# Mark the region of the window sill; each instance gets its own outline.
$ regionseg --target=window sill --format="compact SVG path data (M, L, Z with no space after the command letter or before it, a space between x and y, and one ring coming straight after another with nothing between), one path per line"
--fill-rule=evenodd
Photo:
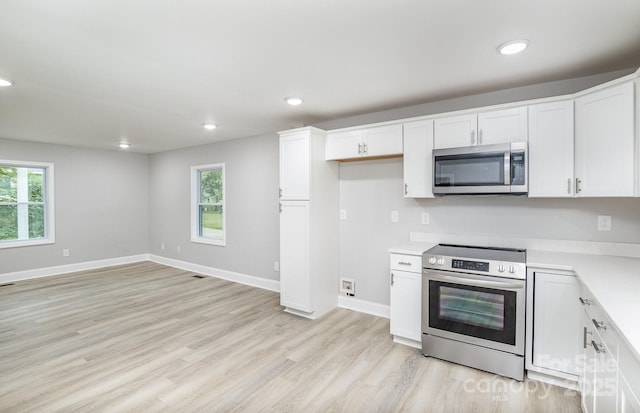
M226 246L226 240L218 240L203 238L191 238L191 242L211 245L222 246Z
M23 247L40 245L51 244L55 243L55 239L46 238L48 239L19 240L11 241L0 241L0 249L11 248Z

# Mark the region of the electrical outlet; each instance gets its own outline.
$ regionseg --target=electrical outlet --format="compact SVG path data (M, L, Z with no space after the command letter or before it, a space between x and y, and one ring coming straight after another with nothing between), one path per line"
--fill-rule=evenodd
M163 241L161 244L161 250L163 250L164 252L165 248L165 244Z
M178 254L182 253L181 252L181 248L180 245L177 245L176 249Z
M599 215L597 219L597 229L600 231L611 231L612 220L611 216Z
M280 265L278 261L275 261L274 264L274 271L277 272L280 270Z
M347 218L347 210L345 209L341 209L340 212L340 219L342 220L346 220Z
M421 224L424 225L428 225L430 221L430 216L428 212L422 212L421 217Z
M399 212L396 210L392 210L391 213L391 222L395 223L399 222Z
M64 249L62 250L62 254L64 257L68 257L70 254L70 250L68 249Z

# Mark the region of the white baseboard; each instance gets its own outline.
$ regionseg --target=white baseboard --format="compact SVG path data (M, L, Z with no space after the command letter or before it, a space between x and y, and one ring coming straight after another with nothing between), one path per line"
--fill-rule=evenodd
M348 297L343 295L339 295L338 300L338 307L360 312L372 315L386 318L390 318L390 311L389 306L372 302L362 300L351 297Z
M130 256L106 259L48 267L34 269L0 274L0 283L5 283L45 277L81 271L91 270L108 267L145 261L149 260L149 254L141 254Z
M279 281L267 279L249 275L216 268L174 259L164 257L152 254L147 258L153 262L204 275L218 278L251 286L271 291L280 292L280 285Z

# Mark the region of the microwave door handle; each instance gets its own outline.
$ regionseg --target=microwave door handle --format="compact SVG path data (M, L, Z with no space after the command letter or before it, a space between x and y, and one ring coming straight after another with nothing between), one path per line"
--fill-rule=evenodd
M511 185L511 163L510 158L511 152L507 150L504 154L504 185Z

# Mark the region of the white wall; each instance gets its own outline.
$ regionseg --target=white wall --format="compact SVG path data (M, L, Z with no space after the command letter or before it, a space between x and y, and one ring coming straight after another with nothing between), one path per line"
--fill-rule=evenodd
M356 298L383 304L389 304L388 248L407 243L411 232L476 236L633 243L640 243L640 198L572 199L530 199L525 196L446 196L433 199L404 199L403 192L402 159L396 159L340 163L340 209L347 209L347 220L340 222L340 275L356 281ZM597 231L596 225L597 215L612 215L612 232ZM430 225L421 225L422 211L430 213ZM400 219L398 223L391 223L390 216L392 210L398 210Z
M258 277L275 280L279 279L279 274L274 271L274 261L279 261L278 136L274 133L266 135L216 143L150 155L150 222L149 243L151 253L168 258ZM226 247L190 242L190 166L200 165L225 162L226 186ZM160 249L163 242L166 250Z
M95 150L65 146L0 139L0 159L48 162L54 163L55 223L55 244L0 249L0 274L39 268L135 255L148 252L148 156L144 155L113 151ZM70 255L63 258L62 249L70 249Z

